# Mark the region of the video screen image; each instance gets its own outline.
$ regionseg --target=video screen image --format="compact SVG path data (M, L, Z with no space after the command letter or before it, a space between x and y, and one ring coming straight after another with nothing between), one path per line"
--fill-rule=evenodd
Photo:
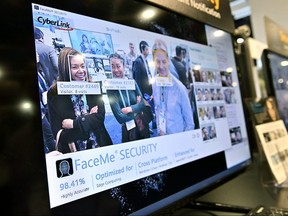
M36 58L43 136L43 146L46 162L50 204L52 209L92 195L106 198L118 208L112 210L108 208L98 209L99 213L106 214L111 210L115 214L127 215L170 196L220 172L236 165L250 158L250 154L234 57L231 37L229 33L198 22L199 29L194 30L199 36L192 39L190 32L184 40L180 34L162 34L170 31L152 22L150 31L86 16L32 3ZM48 65L43 53L44 49L49 50L52 57ZM201 177L184 175L188 170L201 173ZM216 165L204 173L200 169L216 161ZM168 14L175 23L180 22L174 15Z

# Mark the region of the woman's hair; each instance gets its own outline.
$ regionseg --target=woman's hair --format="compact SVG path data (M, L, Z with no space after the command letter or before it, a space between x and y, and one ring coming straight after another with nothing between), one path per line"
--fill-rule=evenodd
M58 58L58 71L59 75L58 77L58 81L70 81L70 73L69 69L70 65L70 56L81 55L82 55L81 53L73 48L69 47L64 47L61 51Z
M120 59L123 64L124 67L125 65L125 60L123 56L117 53L114 53L110 55L109 58L109 62L111 62L111 59L115 58Z

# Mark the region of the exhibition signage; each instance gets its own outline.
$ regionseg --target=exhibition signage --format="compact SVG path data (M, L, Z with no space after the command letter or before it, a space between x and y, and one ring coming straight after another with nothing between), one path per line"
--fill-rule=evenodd
M264 18L266 34L267 38L268 48L283 55L288 56L288 30L287 30L283 28L273 21L267 17L265 16Z
M229 1L211 0L169 0L171 1L163 0L145 0L151 2L157 5L163 7L167 8L173 11L175 11L183 15L191 18L208 24L213 26L218 27L231 33L234 33L235 26L234 25L234 20L232 15L230 6Z

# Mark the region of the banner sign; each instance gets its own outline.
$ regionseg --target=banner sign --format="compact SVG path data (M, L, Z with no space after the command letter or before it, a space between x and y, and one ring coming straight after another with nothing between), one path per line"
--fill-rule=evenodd
M159 6L164 7L179 13L183 15L199 21L219 28L228 32L233 33L235 28L234 22L229 3L227 0L223 1L217 0L168 0L170 1L164 0L145 0L155 4Z
M266 35L267 39L268 48L278 53L283 55L288 56L288 30L286 30L277 24L269 18L265 16L264 18Z

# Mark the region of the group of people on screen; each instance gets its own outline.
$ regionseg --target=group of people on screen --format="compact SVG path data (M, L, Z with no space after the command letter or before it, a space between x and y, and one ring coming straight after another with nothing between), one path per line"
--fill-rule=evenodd
M140 41L139 46L140 53L136 58L134 50L134 43L129 43L130 51L130 57L124 56L116 52L109 55L109 60L113 79L134 79L135 88L131 89L107 89L106 93L111 110L117 122L121 125L122 137L122 143L130 141L148 138L153 134L158 136L176 133L195 129L195 126L191 101L188 95L187 82L187 77L183 79L183 74L177 73L177 68L181 68L183 73L185 65L180 65L183 57L176 58L178 55L186 55L182 48L177 48L176 55L172 61L168 53L168 48L166 42L157 38L151 48L146 41ZM73 81L88 82L88 74L85 63L85 57L82 52L70 47L63 47L58 55L51 48L49 56L53 56L57 59L57 78L54 76L54 81L49 83L43 65L50 60L40 59L37 64L39 81L41 76L46 83L46 88L39 88L40 99L43 106L42 115L46 120L45 130L43 129L45 149L46 153L56 152L60 153L65 153L106 146L114 144L108 131L105 124L105 118L106 110L102 94L82 94L64 95L58 94L57 81ZM152 114L152 118L148 121L144 120L140 123L149 128L149 132L144 134L140 129L135 117L139 114L147 112L147 106ZM39 28L35 28L36 51L39 56L43 55L36 43L44 43L44 34ZM152 56L155 70L151 72L147 57L152 49ZM130 67L129 77L125 76L125 67ZM52 76L52 70L48 70L48 74ZM48 46L47 47L44 51L48 51ZM176 60L177 64L173 64Z

